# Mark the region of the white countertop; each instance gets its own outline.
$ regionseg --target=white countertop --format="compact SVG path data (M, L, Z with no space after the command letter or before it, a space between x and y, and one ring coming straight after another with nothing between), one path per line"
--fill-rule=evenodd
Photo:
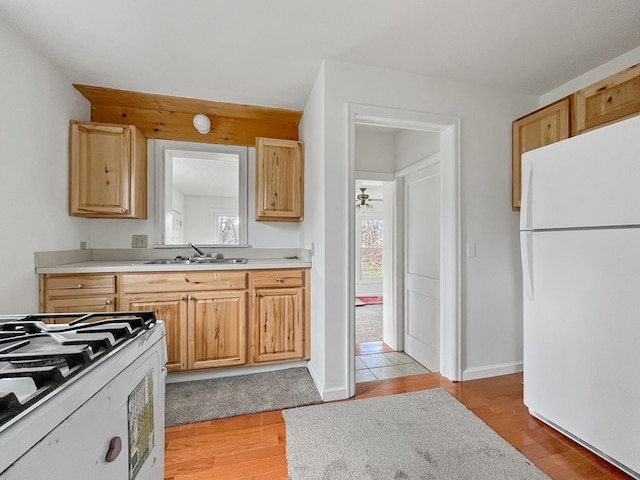
M60 264L55 266L37 267L35 272L39 274L82 273L119 272L151 272L174 271L240 270L261 269L302 268L311 268L311 262L300 259L270 258L248 258L246 263L229 264L225 263L201 264L144 264L150 260L112 260L90 261Z

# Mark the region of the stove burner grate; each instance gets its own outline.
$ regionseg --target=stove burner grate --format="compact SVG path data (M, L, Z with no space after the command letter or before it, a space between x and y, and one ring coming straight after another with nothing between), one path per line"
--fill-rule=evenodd
M54 314L41 314L0 317L0 427L4 424L30 407L78 374L108 354L123 347L139 335L155 325L156 319L154 312L103 312L98 313Z

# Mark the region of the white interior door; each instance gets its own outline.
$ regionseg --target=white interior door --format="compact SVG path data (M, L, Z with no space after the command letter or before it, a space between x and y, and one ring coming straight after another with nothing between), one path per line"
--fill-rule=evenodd
M405 284L404 301L404 342L405 352L431 371L439 371L440 367L440 163L438 162L405 177L404 194L405 224L404 247L405 254L404 269Z

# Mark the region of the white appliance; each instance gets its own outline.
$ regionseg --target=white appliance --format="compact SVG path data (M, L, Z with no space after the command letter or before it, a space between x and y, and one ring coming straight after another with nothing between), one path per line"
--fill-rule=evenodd
M524 299L524 402L532 414L635 477L640 478L640 309L640 117L634 117L524 154L522 173L521 242Z
M161 480L164 476L164 396L166 352L164 323L156 320L154 312L112 312L91 314L43 314L0 317L0 480L65 479L120 480Z

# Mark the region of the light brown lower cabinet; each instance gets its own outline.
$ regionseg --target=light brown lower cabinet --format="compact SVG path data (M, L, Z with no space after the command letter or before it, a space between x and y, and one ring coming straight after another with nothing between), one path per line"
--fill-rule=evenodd
M116 310L116 274L68 274L52 275L40 275L40 312L55 313L98 312L110 312Z
M172 292L125 295L122 300L126 310L135 311L153 311L157 317L165 322L168 360L166 367L169 372L226 366L241 365L245 363L246 342L245 344L246 291L236 291L226 292L212 291L210 292L176 293Z
M262 271L254 271L252 275L252 315L250 325L251 350L253 363L260 363L309 358L308 350L309 342L306 336L309 332L309 324L305 321L309 316L307 310L309 306L308 295L309 270L266 270Z
M123 273L108 275L41 275L42 312L58 311L68 305L71 311L104 311L101 304L94 305L97 293L111 292L109 308L125 311L153 311L157 318L165 322L168 361L166 367L168 372L175 372L298 360L310 358L309 301L309 269L302 269L211 271L139 273Z
M123 310L130 311L153 311L157 318L164 321L166 330L167 360L166 368L168 372L187 370L187 310L186 294L173 292L157 293L149 293L124 295L122 299Z
M122 304L125 309L154 311L157 318L165 322L167 334L166 338L168 355L167 370L173 372L244 364L246 357L246 303L248 276L247 271L196 271L192 272L181 272L135 273L122 275Z
M189 334L188 357L188 369L196 369L243 365L246 360L246 291L231 291L229 292L198 292L189 296L188 330Z

